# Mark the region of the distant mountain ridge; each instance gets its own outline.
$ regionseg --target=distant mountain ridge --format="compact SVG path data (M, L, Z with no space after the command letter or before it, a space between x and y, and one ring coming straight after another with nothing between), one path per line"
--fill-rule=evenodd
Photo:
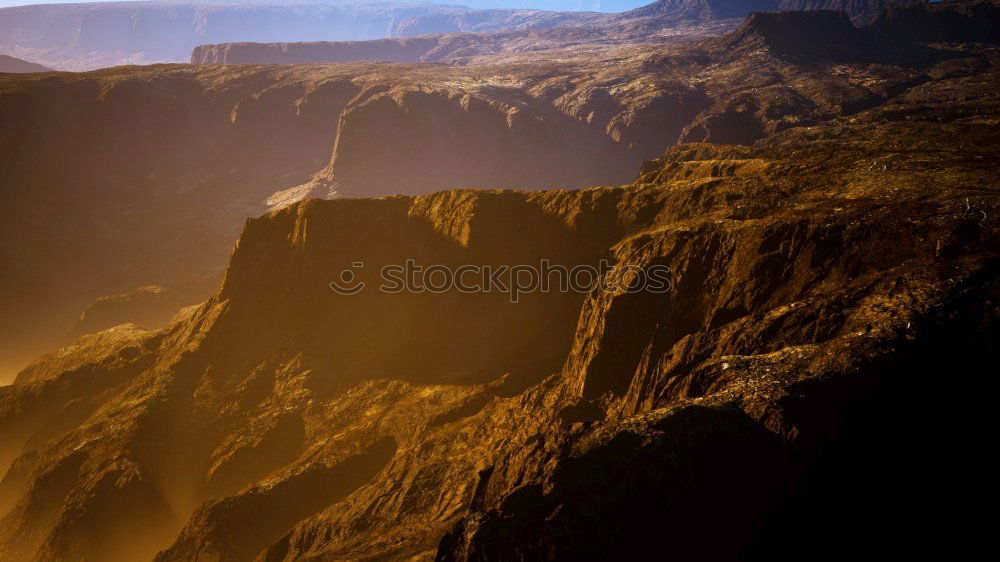
M446 4L304 0L273 3L252 0L223 2L153 0L148 2L117 2L37 5L0 8L0 51L62 70L85 70L124 64L144 64L187 61L197 45L252 42L275 43L372 40L442 33L545 29L602 25L613 21L637 26L633 31L646 35L682 21L704 22L741 19L753 11L833 9L846 11L857 24L869 22L888 7L920 5L922 0L664 0L620 14L579 11L561 12L514 8L479 10L456 4ZM559 9L591 10L593 2L549 2ZM476 7L488 4L472 2Z
M612 15L589 12L548 12L536 10L474 10L464 6L423 3L374 3L354 2L332 3L319 0L269 4L251 1L224 3L154 1L147 2L121 2L36 5L0 8L0 51L64 70L85 70L125 64L145 64L186 61L194 47L200 44L245 41L272 42L335 40L366 40L445 32L540 28L609 19Z
M779 2L774 0L659 0L658 1L625 13L621 16L624 18L658 16L664 15L694 17L702 19L720 19L741 18L754 11L770 11L778 9Z
M925 5L925 0L659 0L654 3L625 13L621 17L643 17L661 15L688 17L704 20L742 18L753 12L832 10L846 12L855 23L868 23L890 7Z
M499 13L487 18L485 24L471 25L490 12L470 12L459 17L463 25L452 24L454 31L486 31L493 27L500 30L489 34L470 33L460 37L429 32L417 38L388 38L374 41L257 42L240 42L200 45L193 50L190 61L194 64L279 64L348 62L365 60L403 63L426 62L464 62L475 56L504 54L587 44L601 46L670 41L693 41L715 36L736 29L747 16L758 13L797 12L824 12L820 19L788 16L799 24L810 26L811 31L797 35L802 42L811 42L827 35L826 24L840 29L843 37L844 26L866 25L890 6L902 8L920 4L920 0L877 0L870 2L842 0L661 0L643 7L617 15L536 13L502 16L510 21L502 26L498 23ZM416 35L421 31L439 29L448 25L437 23L437 16L422 16L400 26L400 35ZM776 27L785 27L785 23L775 22ZM794 44L783 48L794 50ZM838 17L843 12L849 17Z
M0 54L0 72L11 73L20 73L43 72L52 70L42 65L6 55Z

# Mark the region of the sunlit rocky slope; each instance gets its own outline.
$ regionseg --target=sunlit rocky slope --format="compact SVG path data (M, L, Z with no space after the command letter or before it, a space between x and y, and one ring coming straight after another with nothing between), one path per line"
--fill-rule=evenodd
M796 58L770 30L786 17L756 17L737 33L692 50L644 54L634 68L653 68L683 93L694 75L703 99L686 118L655 129L670 139L736 141L743 145L683 143L642 166L633 184L568 191L446 191L430 194L299 202L246 222L217 293L155 332L123 325L36 360L11 387L0 388L0 453L7 470L0 487L0 558L118 560L536 559L602 559L642 557L729 559L795 556L819 544L830 557L858 552L956 553L979 528L956 503L982 487L977 439L988 411L976 387L998 359L998 149L1000 53L985 43L890 51L895 60L874 60L846 27L835 27L824 41L847 34L836 51ZM531 293L514 305L504 294L332 292L328 284L359 260L368 275L407 258L439 264L593 264L609 258L617 269L668 265L673 286L670 292ZM453 114L500 111L500 84L473 92L387 84L338 117L340 138L322 177L335 179L350 123L400 123L417 117L399 107L460 107ZM627 112L629 82L598 90L579 77L527 85L513 115L533 116L540 98L562 116L593 114L599 133L572 138L641 139L638 113L612 138L614 114L568 102L583 92ZM141 87L227 78L232 68L161 69ZM348 79L326 74L345 105L366 90L361 66ZM341 72L335 69L240 68L243 88L263 76ZM407 168L376 177L406 193ZM537 150L559 170L559 157L545 142ZM371 194L358 183L340 180L353 196ZM429 135L427 159L447 138ZM517 125L498 118L498 130L517 135ZM382 171L408 160L371 160ZM425 77L436 70L393 67ZM731 58L710 58L720 43Z

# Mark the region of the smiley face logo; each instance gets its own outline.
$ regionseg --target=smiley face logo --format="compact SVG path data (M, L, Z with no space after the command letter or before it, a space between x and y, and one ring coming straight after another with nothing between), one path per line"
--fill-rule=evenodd
M364 266L364 262L353 262L351 268L345 269L340 272L339 279L329 283L329 287L338 294L345 295L352 295L356 294L365 288L366 284L361 281L357 281L357 276L354 270L361 270Z

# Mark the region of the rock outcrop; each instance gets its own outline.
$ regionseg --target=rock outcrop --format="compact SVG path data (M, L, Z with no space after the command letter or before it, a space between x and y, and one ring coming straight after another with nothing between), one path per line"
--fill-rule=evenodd
M946 395L956 381L978 381L997 360L1000 197L990 187L996 175L997 55L985 47L960 59L946 55L921 71L926 78L863 111L775 133L751 146L683 145L646 164L634 184L572 191L448 191L427 195L300 202L247 222L218 292L159 331L123 333L116 352L109 336L41 359L23 384L0 388L0 460L9 467L0 485L0 557L186 560L199 557L222 560L567 558L604 559L613 556L783 557L823 543L834 553L955 549L954 527L966 521L954 501L984 486L976 449L966 447L986 426L986 394ZM564 267L610 262L609 280L669 266L669 291L633 290L611 282L584 292L528 291L515 304L503 291L379 292L379 268L407 259L448 266L533 264L544 258ZM347 268L368 285L360 293L339 295L328 286Z

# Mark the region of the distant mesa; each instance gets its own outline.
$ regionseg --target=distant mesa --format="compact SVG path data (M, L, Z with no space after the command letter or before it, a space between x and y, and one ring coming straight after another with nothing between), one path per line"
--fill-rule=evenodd
M22 73L45 72L53 70L40 64L34 63L6 55L0 54L0 72L5 73Z
M423 62L427 54L439 44L440 37L418 37L414 38L385 39L366 41L276 43L229 43L214 45L201 45L195 48L191 56L191 64L283 64L306 63L341 63L367 60L398 63Z

